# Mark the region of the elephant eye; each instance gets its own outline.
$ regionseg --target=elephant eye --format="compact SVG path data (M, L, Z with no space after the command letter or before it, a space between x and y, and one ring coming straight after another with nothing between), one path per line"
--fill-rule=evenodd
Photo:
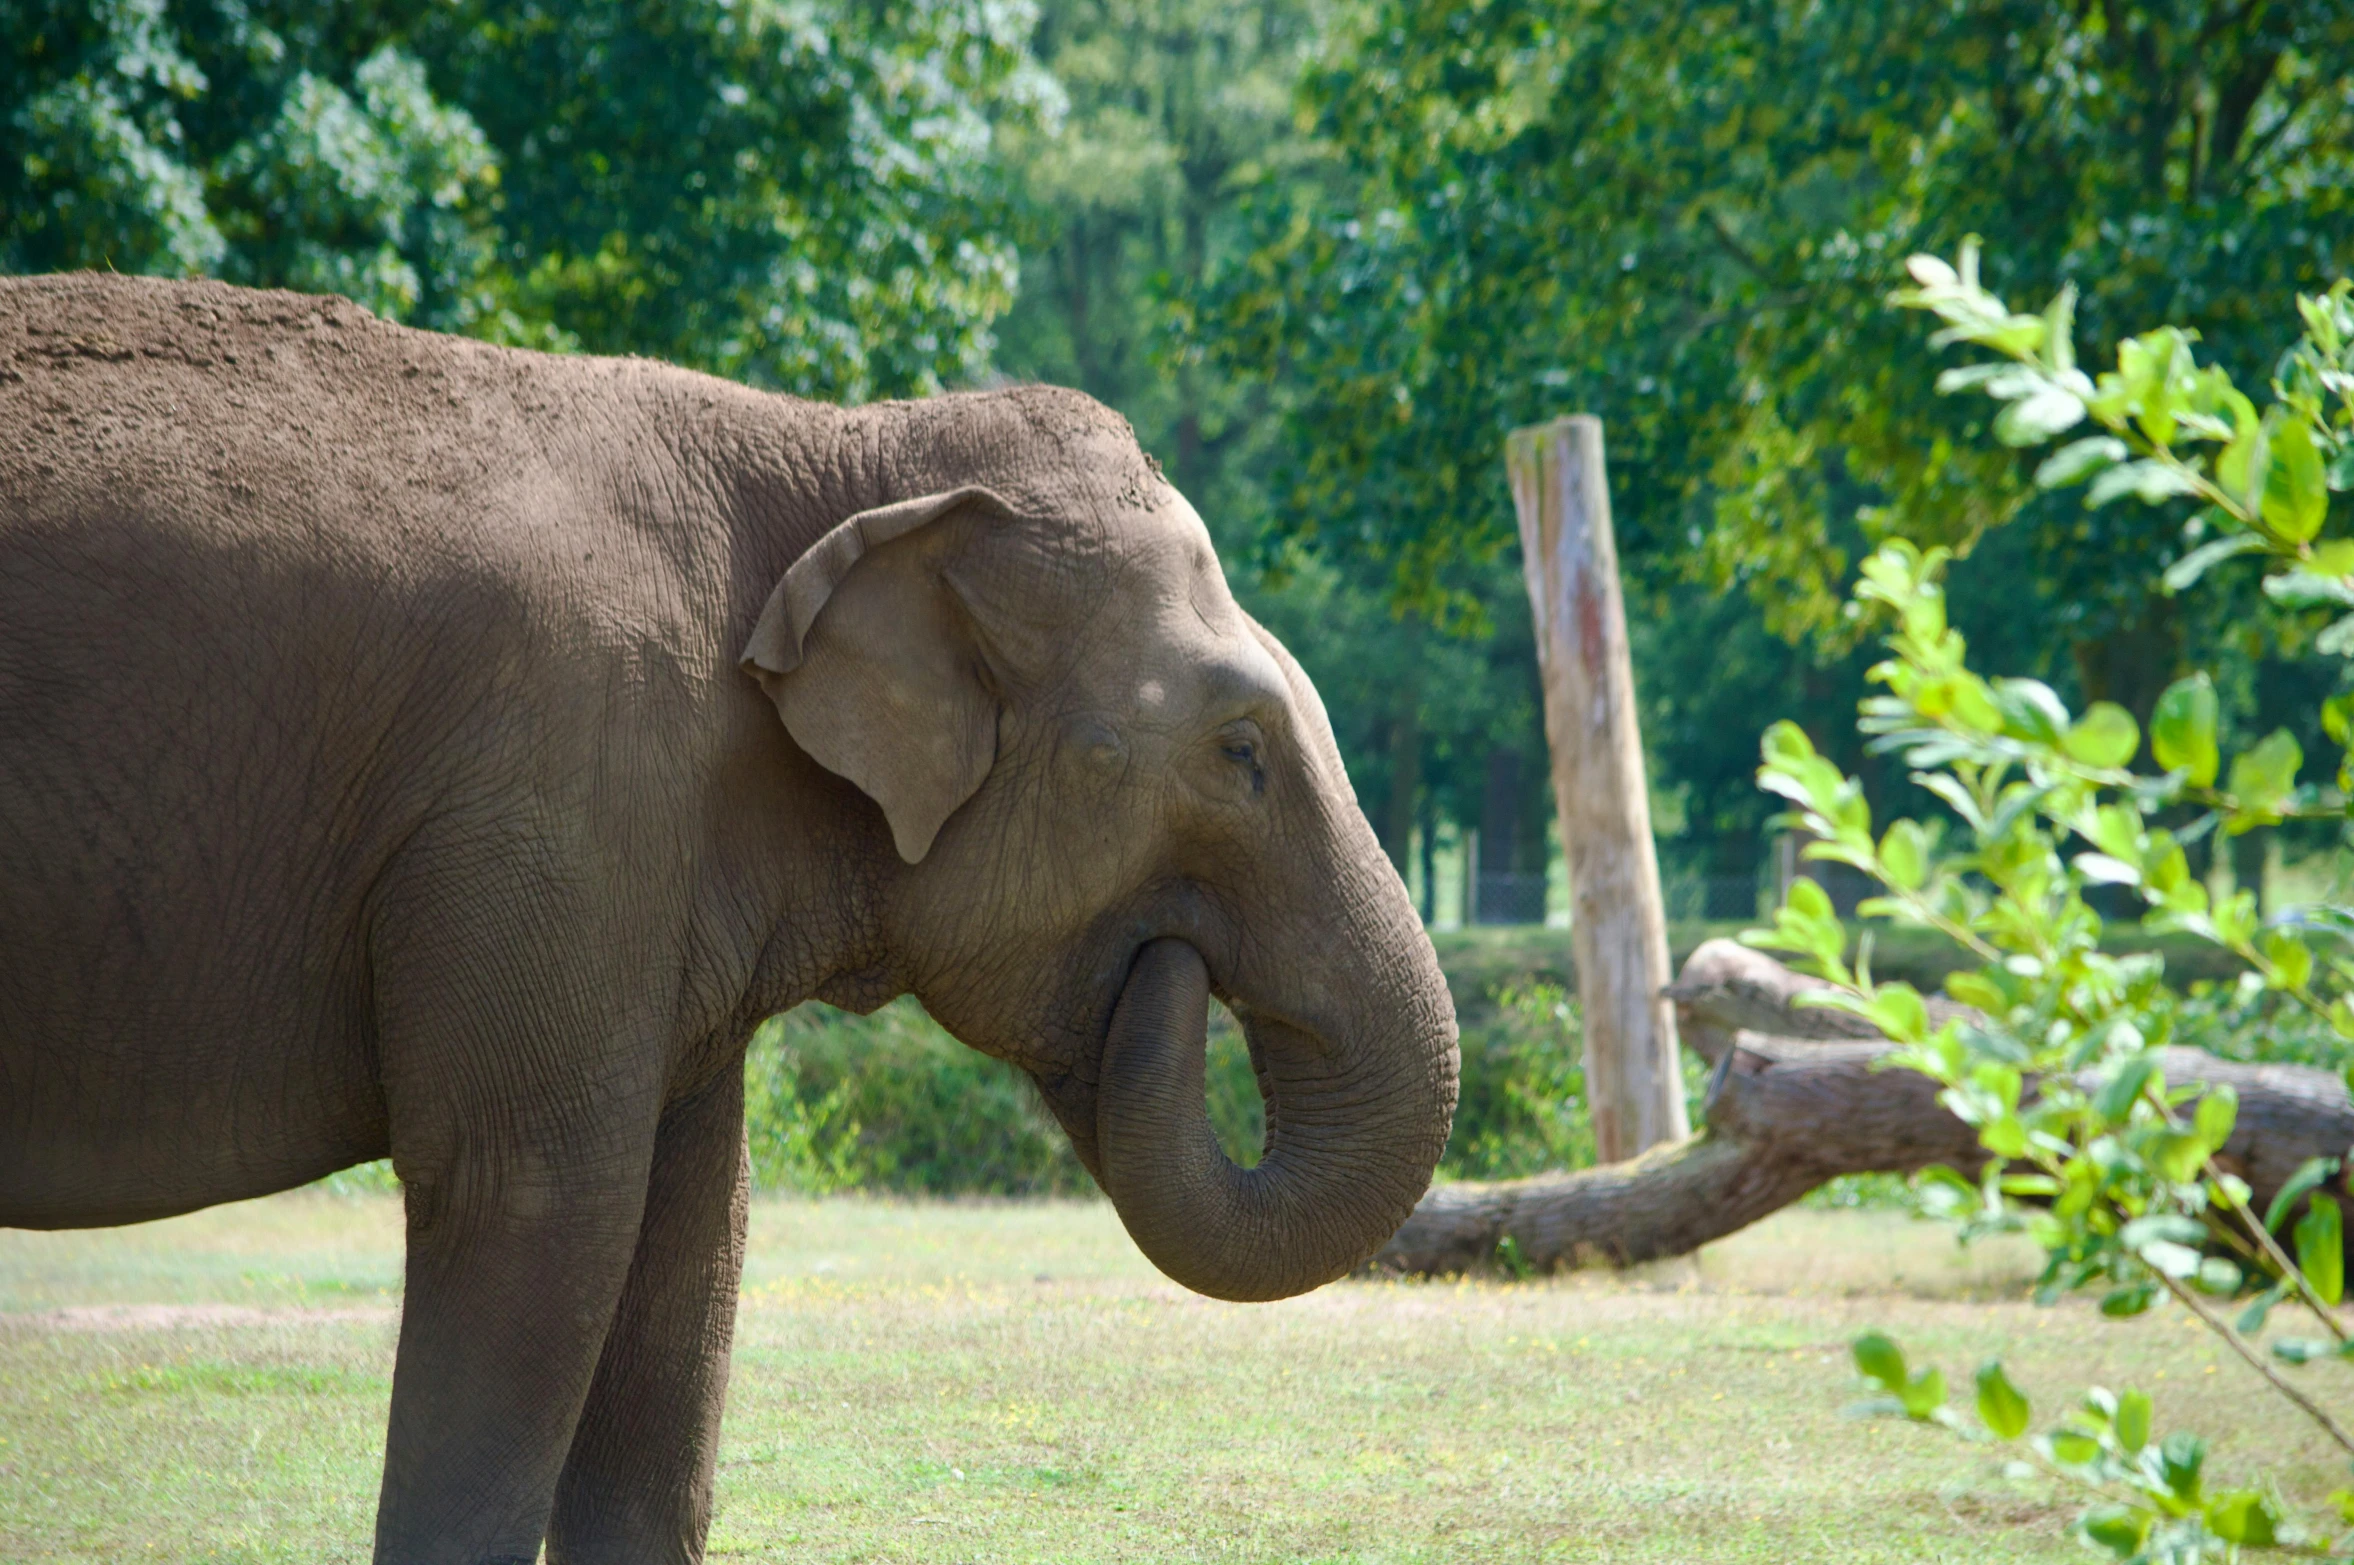
M1255 796L1264 792L1266 778L1261 763L1260 735L1255 724L1245 722L1229 726L1218 735L1218 751L1224 759L1243 770L1248 777L1251 793Z

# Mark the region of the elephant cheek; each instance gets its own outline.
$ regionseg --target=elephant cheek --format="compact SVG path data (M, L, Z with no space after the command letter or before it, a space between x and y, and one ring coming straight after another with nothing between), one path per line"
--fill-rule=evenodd
M1100 1186L1102 1177L1096 1130L1097 1090L1094 1084L1072 1073L1033 1076L1046 1105L1066 1134L1075 1153L1088 1173Z

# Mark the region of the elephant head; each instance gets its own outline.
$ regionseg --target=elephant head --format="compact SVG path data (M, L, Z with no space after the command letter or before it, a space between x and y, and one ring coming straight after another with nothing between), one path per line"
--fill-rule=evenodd
M913 447L951 454L913 463L929 484L838 522L778 582L743 656L802 750L870 797L893 846L881 924L896 976L954 1036L1027 1069L1141 1249L1169 1276L1203 1293L1238 1301L1286 1297L1346 1274L1410 1213L1444 1147L1458 1070L1452 1008L1427 937L1355 801L1321 703L1302 669L1234 602L1202 520L1141 453L1125 423L1073 394L1035 392L923 404L954 433ZM1247 1172L1224 1157L1211 1131L1203 1095L1205 1022L1212 994L1241 1020L1267 1107L1264 1158Z

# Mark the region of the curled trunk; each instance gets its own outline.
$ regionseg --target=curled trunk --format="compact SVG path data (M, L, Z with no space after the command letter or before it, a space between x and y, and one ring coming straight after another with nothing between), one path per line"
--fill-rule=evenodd
M1416 1037L1324 1038L1277 1020L1243 1015L1267 1105L1265 1155L1248 1171L1224 1156L1208 1118L1204 1082L1209 979L1201 954L1181 940L1159 940L1141 950L1115 1011L1103 1059L1097 1104L1097 1144L1103 1186L1139 1248L1171 1278L1199 1292L1230 1301L1265 1301L1301 1293L1344 1275L1373 1253L1414 1208L1443 1145L1449 1117L1448 1080Z

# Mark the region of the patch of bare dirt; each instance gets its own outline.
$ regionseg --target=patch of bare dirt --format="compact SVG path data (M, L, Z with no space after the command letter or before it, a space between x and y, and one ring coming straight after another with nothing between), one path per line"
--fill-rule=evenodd
M0 1331L90 1333L305 1326L340 1323L391 1323L397 1319L397 1308L389 1305L267 1308L229 1304L149 1304L72 1305L47 1311L0 1314Z

